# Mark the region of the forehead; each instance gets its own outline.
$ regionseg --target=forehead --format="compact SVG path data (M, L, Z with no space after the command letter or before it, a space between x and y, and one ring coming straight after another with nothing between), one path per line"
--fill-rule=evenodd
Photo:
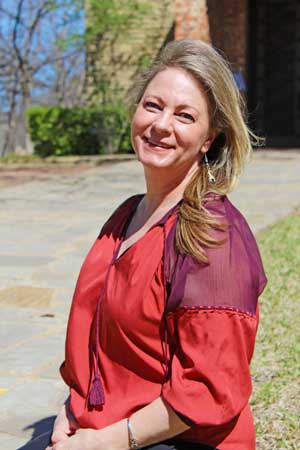
M193 106L206 106L207 100L204 90L199 81L194 78L190 73L180 68L166 68L166 69L158 73L150 82L145 90L143 97L150 96L156 96L161 97L164 101L168 101Z

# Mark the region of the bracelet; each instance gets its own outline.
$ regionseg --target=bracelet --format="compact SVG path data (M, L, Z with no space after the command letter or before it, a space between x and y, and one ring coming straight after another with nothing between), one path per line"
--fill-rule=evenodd
M130 418L127 418L127 426L128 432L129 444L129 448L135 450L140 448L137 439L134 437L131 425Z

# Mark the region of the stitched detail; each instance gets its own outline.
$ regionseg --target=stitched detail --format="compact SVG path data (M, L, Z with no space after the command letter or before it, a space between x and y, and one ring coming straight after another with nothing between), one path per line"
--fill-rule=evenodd
M237 308L222 306L192 306L186 305L184 306L180 306L175 309L175 310L168 313L168 316L171 315L179 314L185 312L192 314L202 311L212 313L216 313L214 312L221 313L225 312L232 313L241 315L252 319L256 319L256 315L241 310Z

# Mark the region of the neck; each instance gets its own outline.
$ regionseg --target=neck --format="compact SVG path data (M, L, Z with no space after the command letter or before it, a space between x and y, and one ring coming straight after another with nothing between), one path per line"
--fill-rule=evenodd
M146 167L144 167L147 191L143 201L144 207L144 211L150 215L159 208L161 210L167 210L178 203L182 198L185 189L199 165L195 164L189 168L188 171L180 172L177 169L173 174L167 173L162 169L155 171Z

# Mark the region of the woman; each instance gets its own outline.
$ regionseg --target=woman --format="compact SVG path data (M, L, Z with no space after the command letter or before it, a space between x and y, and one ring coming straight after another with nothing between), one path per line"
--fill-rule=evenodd
M69 319L66 346L66 358L60 372L70 388L70 396L56 420L52 436L52 450L125 450L129 448L168 449L185 449L254 450L255 435L251 413L248 403L251 392L251 382L249 366L253 351L258 319L257 300L266 283L260 256L253 236L244 218L225 196L236 183L244 163L251 151L250 133L243 119L239 94L227 64L211 46L197 40L181 40L168 44L154 63L136 85L132 97L132 143L138 159L144 165L147 193L129 198L114 213L105 225L83 264L76 287Z

